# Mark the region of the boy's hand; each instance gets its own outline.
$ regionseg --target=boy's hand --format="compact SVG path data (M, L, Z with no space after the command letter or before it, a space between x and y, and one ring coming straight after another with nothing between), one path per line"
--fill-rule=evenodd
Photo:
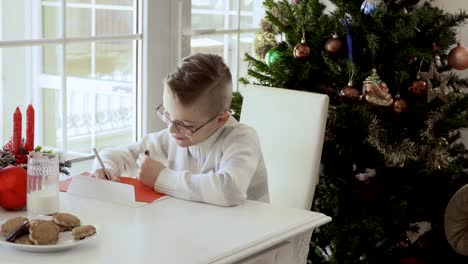
M138 170L138 177L139 181L143 183L145 185L153 189L154 189L154 185L160 173L165 167L162 163L156 160L155 160L144 154L140 154L137 163L139 169Z
M103 169L99 168L100 169L97 169L91 174L90 175L91 178L95 178L107 180ZM108 176L110 177L112 181L114 181L118 182L120 180L118 176L114 176L109 170L106 171L108 171L110 175Z

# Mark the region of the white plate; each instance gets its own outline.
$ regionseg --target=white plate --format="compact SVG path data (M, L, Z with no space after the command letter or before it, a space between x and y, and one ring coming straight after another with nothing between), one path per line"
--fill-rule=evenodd
M96 239L99 233L99 228L95 226L96 228L96 233L93 235L85 238L81 240L76 240L74 239L71 231L63 232L59 232L59 239L56 245L30 245L18 244L10 242L5 241L4 237L0 235L0 245L12 248L17 250L31 252L52 252L66 250L77 246L83 244L88 243Z

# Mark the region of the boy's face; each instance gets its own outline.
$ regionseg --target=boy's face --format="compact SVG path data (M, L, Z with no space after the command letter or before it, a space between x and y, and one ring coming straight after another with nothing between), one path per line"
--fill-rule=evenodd
M164 89L164 115L173 122L168 123L170 133L180 147L187 147L201 143L213 134L216 130L224 125L229 118L229 113L225 112L210 116L204 111L208 98L201 98L189 106L181 105L174 97L168 89ZM189 136L184 133L188 129L196 132ZM177 127L173 124L176 123Z

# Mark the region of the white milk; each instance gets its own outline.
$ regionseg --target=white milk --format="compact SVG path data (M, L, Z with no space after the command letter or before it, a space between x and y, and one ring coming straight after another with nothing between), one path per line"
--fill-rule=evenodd
M30 213L43 215L47 215L55 213L59 211L59 191L50 190L44 189L46 190L41 190L32 192L28 194L28 200L27 209Z

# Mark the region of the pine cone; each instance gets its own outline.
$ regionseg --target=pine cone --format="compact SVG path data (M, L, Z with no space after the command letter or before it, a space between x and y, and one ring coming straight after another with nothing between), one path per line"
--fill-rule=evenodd
M0 151L0 169L2 169L8 166L9 165L15 165L16 163L16 159L14 155L12 153L5 149L1 150Z

